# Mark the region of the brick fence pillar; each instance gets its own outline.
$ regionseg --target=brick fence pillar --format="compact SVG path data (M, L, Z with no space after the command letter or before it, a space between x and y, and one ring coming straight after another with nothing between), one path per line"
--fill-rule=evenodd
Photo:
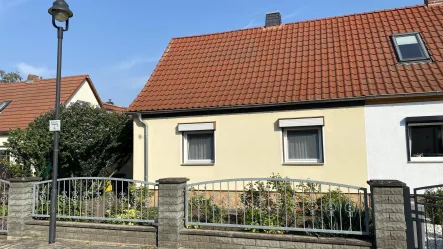
M375 248L380 249L398 249L407 249L406 222L404 210L405 199L404 201L403 189L407 186L405 183L395 180L371 180L367 182L370 186L372 197L373 222L375 235Z
M184 217L186 182L190 179L184 178L165 178L157 181L159 184L159 201L158 236L158 248L180 248L180 232L184 227Z
M7 218L8 226L8 239L17 239L25 236L25 223L32 219L33 191L33 183L41 180L39 178L29 177L27 178L14 178L10 179L10 185L8 205L8 220Z

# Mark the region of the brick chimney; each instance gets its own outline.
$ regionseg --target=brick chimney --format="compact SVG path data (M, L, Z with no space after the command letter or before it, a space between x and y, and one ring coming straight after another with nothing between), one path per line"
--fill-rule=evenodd
M443 0L425 0L425 4L429 6L433 5L442 4L443 4Z
M274 12L268 13L266 14L265 25L265 27L278 26L282 24L282 20L280 12L276 11L278 12Z
M33 82L33 81L41 79L43 77L37 76L39 75L29 74L27 77L27 81L29 82Z

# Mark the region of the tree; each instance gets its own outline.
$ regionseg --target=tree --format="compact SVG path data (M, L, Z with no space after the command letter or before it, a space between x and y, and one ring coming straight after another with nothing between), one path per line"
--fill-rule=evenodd
M113 170L118 169L128 161L132 154L132 122L127 115L114 112L107 112L100 108L93 107L88 104L74 104L69 106L62 106L60 111L61 119L59 164L59 177L104 176L108 176ZM26 129L14 129L9 131L8 140L5 145L15 160L25 171L33 167L35 171L34 175L48 178L53 158L53 132L49 132L49 120L55 119L55 112L53 110L35 119Z
M0 83L7 83L18 82L23 80L19 73L17 72L12 72L6 73L4 70L0 70Z

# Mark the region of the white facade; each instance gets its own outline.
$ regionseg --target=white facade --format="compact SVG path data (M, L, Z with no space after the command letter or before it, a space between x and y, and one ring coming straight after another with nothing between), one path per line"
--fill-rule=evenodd
M433 185L443 183L443 162L408 162L408 150L406 118L410 117L443 115L443 101L434 101L432 102L420 102L391 104L369 105L365 106L366 143L367 147L368 173L369 179L391 179L403 181L412 189L418 187Z
M0 135L0 150L2 146L3 148L3 144L7 141L7 135Z

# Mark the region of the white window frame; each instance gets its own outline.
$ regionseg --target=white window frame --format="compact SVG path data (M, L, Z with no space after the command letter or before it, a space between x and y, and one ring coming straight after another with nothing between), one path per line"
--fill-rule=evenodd
M324 162L323 147L324 145L323 126L307 126L305 127L289 127L283 128L283 139L284 163L293 164L323 164ZM318 130L319 134L319 143L318 147L319 153L319 158L313 159L289 159L288 145L287 132L292 130L301 130L299 131L308 130Z
M216 144L215 139L216 139L215 134L215 130L202 130L198 131L182 131L183 142L182 145L182 153L183 157L182 164L187 165L211 165L215 164L216 153L216 149L215 144ZM213 136L213 159L211 160L204 159L198 160L189 160L188 157L188 135L190 134L212 134Z
M408 139L409 155L409 161L412 162L443 162L443 157L413 157L412 154L412 146L411 131L410 127L413 126L428 126L443 125L443 122L433 122L429 123L411 123L407 124Z
M392 39L394 44L395 51L397 55L399 62L407 62L416 61L429 60L430 58L429 54L421 36L420 33L416 32L413 32L409 33L401 33L392 35ZM403 37L407 37L409 36L413 36L416 38L419 45L424 55L423 57L409 58L403 58L403 56L400 50L397 40L397 38Z

